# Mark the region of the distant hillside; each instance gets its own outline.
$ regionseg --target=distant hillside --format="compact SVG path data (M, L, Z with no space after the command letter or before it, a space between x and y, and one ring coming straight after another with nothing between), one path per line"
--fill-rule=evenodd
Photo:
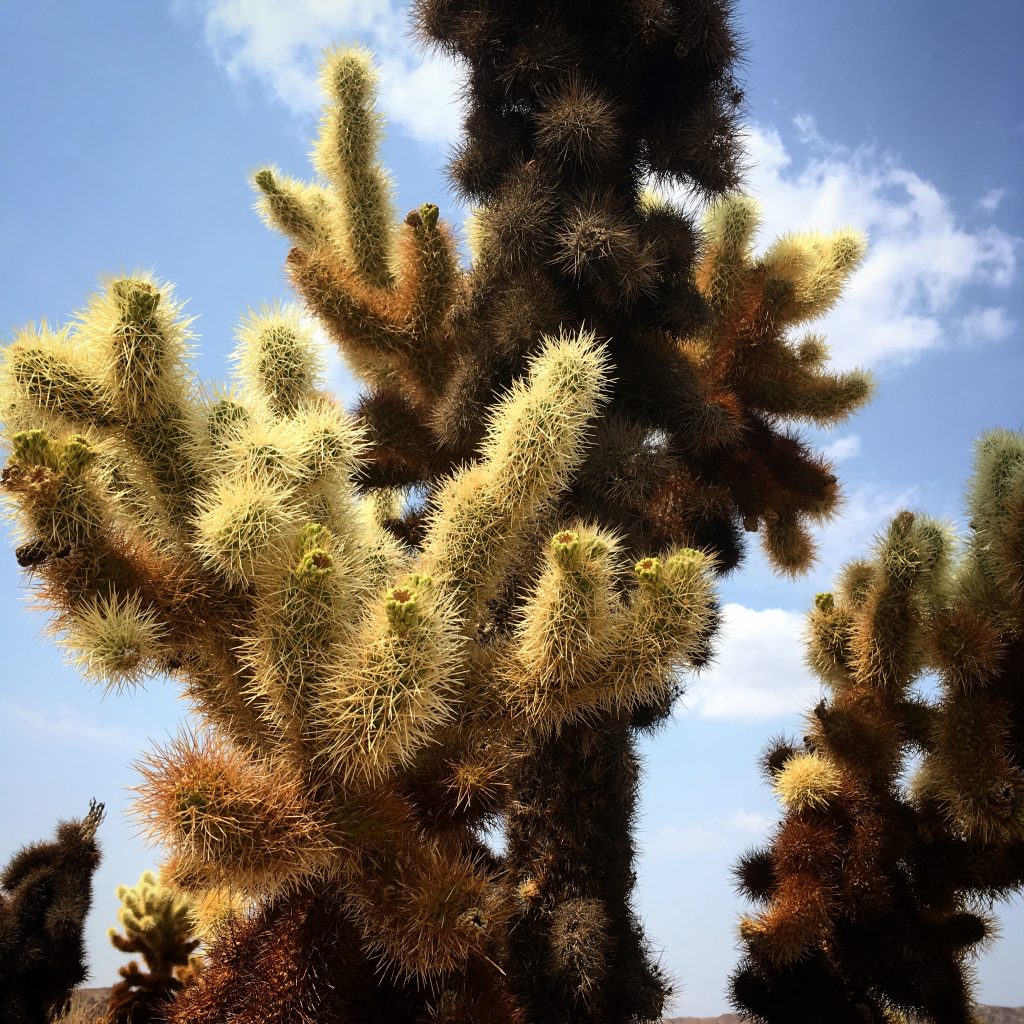
M981 1005L977 1007L977 1013L980 1020L986 1024L1024 1024L1024 1007L1017 1008ZM663 1024L742 1024L742 1020L738 1015L729 1013L713 1017L677 1017L667 1021Z
M90 988L77 990L73 1000L73 1007L80 1015L77 1020L88 1022L92 1018L101 1017L105 1011L109 992L109 988ZM1024 1024L1024 1007L979 1006L977 1010L980 1020L986 1024ZM739 1015L729 1013L713 1017L675 1017L663 1024L743 1024Z

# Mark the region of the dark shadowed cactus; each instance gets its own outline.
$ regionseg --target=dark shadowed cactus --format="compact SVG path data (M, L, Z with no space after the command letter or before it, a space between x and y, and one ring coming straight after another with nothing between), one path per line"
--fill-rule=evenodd
M995 430L981 438L968 495L969 533L958 546L945 524L907 511L897 515L869 558L846 565L834 594L820 594L808 621L808 661L827 689L800 747L779 740L768 750L764 766L786 812L766 849L749 853L736 868L740 889L760 906L740 923L747 956L732 980L735 1005L763 1024L801 1024L821 1020L824 1007L832 1021L890 1021L905 1013L939 1024L969 1024L972 1020L972 958L995 932L990 903L1024 887L1024 704L1020 683L1024 660L1024 608L1020 585L1024 568L1024 437ZM913 686L930 672L939 678L937 698L926 701ZM913 754L921 762L908 780L908 761Z
M55 840L30 844L15 854L0 874L0 1003L5 1024L45 1024L64 1009L74 987L87 978L83 929L91 904L93 874L100 861L100 850L95 835L103 817L103 805L93 801L84 819L59 822Z

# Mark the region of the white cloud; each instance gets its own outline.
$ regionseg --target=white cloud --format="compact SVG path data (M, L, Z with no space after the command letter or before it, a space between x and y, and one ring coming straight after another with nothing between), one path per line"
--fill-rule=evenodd
M975 308L960 319L960 333L965 341L978 343L997 342L1005 339L1013 332L1017 325L1009 316L1004 307Z
M999 188L993 188L978 200L978 206L987 213L992 213L996 211L1007 194L1005 189Z
M772 819L760 814L739 810L728 816L710 822L682 825L668 824L639 835L639 843L645 855L661 856L688 853L699 853L731 851L751 840L764 837L773 823Z
M850 434L836 438L823 449L823 454L831 461L837 463L859 455L861 450L861 440L858 434Z
M133 747L134 743L122 728L99 723L65 705L59 705L44 712L16 702L7 701L3 706L3 716L22 730L26 730L37 737L48 740L58 740L118 747Z
M748 131L748 149L752 163L747 186L761 202L765 220L759 237L762 246L785 232L816 229L826 231L852 224L870 237L867 259L853 278L839 307L820 324L841 367L909 361L927 349L961 340L947 325L956 322L957 306L969 288L982 287L1006 288L1014 280L1019 239L992 225L975 230L960 221L949 199L931 183L893 157L869 145L854 149L824 140L809 114L795 118L797 134L807 155L797 160L776 129L756 126Z
M722 626L716 642L717 657L711 666L693 679L684 701L696 714L710 718L752 720L792 714L815 699L820 686L804 665L802 632L804 621L803 613L774 608L755 610L736 603L724 604Z
M292 0L287 4L274 0L178 0L178 9L201 17L207 42L217 61L236 79L253 78L261 83L281 102L301 116L319 111L321 99L316 75L322 50L333 45L363 43L373 49L381 74L379 103L389 122L421 142L447 143L457 136L462 115L456 98L460 78L455 62L439 54L419 52L412 37L406 5L387 0Z

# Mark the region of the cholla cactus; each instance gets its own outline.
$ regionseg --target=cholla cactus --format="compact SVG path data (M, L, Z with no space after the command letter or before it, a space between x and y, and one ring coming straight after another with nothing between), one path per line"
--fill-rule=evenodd
M820 594L809 618L808 662L830 691L813 712L802 750L780 741L769 750L764 765L786 812L769 848L748 854L737 868L741 889L762 906L740 924L749 957L732 979L737 1007L766 1024L820 1021L823 1006L833 1021L883 1020L898 1011L936 1022L972 1022L971 955L995 929L985 903L1024 887L1024 753L1019 678L1024 630L1020 583L1024 566L1024 437L997 430L981 438L969 499L971 533L958 550L946 525L909 511L898 514L870 558L847 565L835 594ZM930 671L939 675L939 697L926 702L912 687ZM913 778L905 778L911 752L923 758Z
M195 974L199 967L199 958L191 956L201 943L193 935L192 905L187 896L160 883L152 872L143 873L135 887L119 886L116 893L122 904L118 916L124 935L111 928L108 933L113 945L122 952L142 954L146 971L134 960L120 969L122 981L112 988L106 1018L109 1024L146 1024L163 1021L166 1006Z
M144 760L138 808L153 837L173 848L165 881L191 891L235 891L252 904L231 940L214 941L205 979L174 1003L173 1019L521 1021L630 1023L659 1017L667 990L632 908L634 811L639 778L634 732L664 720L681 688L680 670L706 662L717 620L711 578L739 563L742 530L759 530L778 569L795 573L813 556L805 525L832 513L839 493L830 466L791 433L791 422L837 423L868 397L864 374L830 375L823 341L789 333L831 306L863 249L856 235L789 239L754 257L755 208L737 193L735 47L726 3L560 4L419 2L421 33L468 62L470 115L451 175L476 206L473 267L459 267L453 234L428 202L395 225L387 176L378 162L373 63L363 50L328 53L322 78L328 101L313 159L322 180L307 185L268 167L255 175L260 213L294 243L287 267L308 311L326 328L366 388L352 420L323 392L315 345L302 317L281 307L250 314L240 327L234 387L206 394L188 370L189 326L167 286L145 274L111 282L66 329L24 331L9 348L0 386L13 451L4 477L23 536L18 558L38 578L63 642L88 675L120 687L166 672L179 678L203 725ZM718 199L700 230L677 203L651 197L642 184L652 176ZM503 816L508 852L497 859L479 837Z
M198 735L184 735L143 762L138 811L153 837L173 847L165 879L182 888L230 887L248 898L291 908L326 887L337 893L360 958L376 960L413 992L448 991L447 1002L479 998L458 988L496 956L512 895L481 858L474 830L494 807L474 794L474 753L486 743L499 771L524 735L603 708L627 708L685 658L685 641L667 640L667 631L702 629L711 597L707 557L691 551L667 559L663 583L612 596L622 626L603 654L604 674L615 682L574 708L526 714L501 684L523 652L491 636L488 601L499 593L525 543L582 459L590 423L607 398L607 356L588 334L548 338L529 372L495 408L480 460L455 473L439 496L419 555L390 538L355 489L360 432L320 389L311 339L292 315L272 310L242 325L238 388L228 399L193 396L179 405L193 471L168 502L193 509L188 520L131 516L137 488L160 493L149 459L162 457L123 416L88 421L45 405L52 388L27 388L16 371L17 344L8 358L3 400L24 419L48 414L48 428L16 432L6 477L24 539L46 545L33 571L58 613L55 628L78 661L115 686L157 671L177 673L208 727ZM109 305L101 297L80 318L94 359L80 370L106 407L123 410L92 313ZM126 914L152 916L161 895L145 881L126 896ZM193 1021L216 982L166 1012ZM176 395L188 394L186 368L176 360L157 374L165 383L177 372ZM158 307L163 292L115 281L113 293L143 292ZM630 649L649 647L645 671L628 667ZM569 674L559 683L585 690L592 681ZM447 803L418 794L448 785ZM102 468L106 457L125 466L117 478ZM151 964L154 988L171 963ZM160 905L172 917L180 909L167 894ZM496 979L491 1006L506 1006ZM119 322L111 346L132 325ZM135 380L129 360L122 379Z
M91 904L93 874L100 861L100 852L95 836L103 817L104 806L92 800L88 814L82 820L60 821L54 841L30 844L14 855L0 875L0 1005L9 1024L47 1024L53 1016L65 1010L73 989L87 977L83 936L83 925Z
M831 308L863 253L864 240L852 231L786 238L755 256L756 206L739 194L734 122L740 95L732 75L736 52L726 4L549 4L541 15L516 3L461 5L422 0L415 6L423 38L464 60L468 70L466 135L450 168L458 192L473 203L471 269L458 267L452 234L429 203L394 225L387 177L378 164L373 62L363 50L330 53L322 78L328 102L314 156L320 181L304 184L268 167L255 175L260 213L294 245L286 261L295 287L366 385L356 411L368 431L363 489L428 494L387 521L392 534L421 547L424 525L457 485L467 500L477 484L445 481L452 469L479 452L494 399L522 377L541 337L569 324L608 339L614 378L606 413L593 427L593 443L552 509L552 520L613 535L627 562L692 547L713 554L718 572L729 571L742 558L742 532L759 530L769 556L781 573L798 573L814 559L808 526L831 516L840 497L834 472L787 425L801 421L827 426L842 421L869 398L871 383L863 372L830 373L823 339L794 333ZM665 983L649 959L622 885L600 880L631 875L632 847L610 868L606 849L585 839L594 825L586 804L577 847L544 837L513 810L507 829L529 833L510 845L509 869L527 885L546 859L564 857L564 891L546 890L540 922L563 897L621 902L609 916L605 986L649 994L615 1008L592 992L587 1007L555 995L530 953L515 982L537 1020L579 1019L583 1012L624 1020L659 1016ZM578 705L588 712L538 734L536 753L517 760L517 789L541 798L578 776L581 745L599 762L619 764L619 779L594 786L594 800L607 802L604 831L629 832L636 768L628 730L665 719L679 687L635 685L620 712L597 695L619 684L595 682L589 694L536 702L527 676L511 680L507 693L539 717ZM701 228L675 202L645 190L650 176L715 199ZM507 606L532 587L527 560L502 590L478 591L471 600ZM526 950L548 948L549 938L520 921L514 929ZM581 806L566 799L561 811L575 818ZM569 876L592 879L581 894ZM551 651L551 658L588 654Z

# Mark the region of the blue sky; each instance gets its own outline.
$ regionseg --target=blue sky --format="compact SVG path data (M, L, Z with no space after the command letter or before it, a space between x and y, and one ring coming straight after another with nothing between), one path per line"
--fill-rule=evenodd
M840 364L869 364L879 379L878 395L866 412L822 441L839 458L847 499L843 518L822 531L817 569L796 583L775 579L757 555L722 588L728 612L717 665L693 683L672 725L644 747L648 771L642 822L641 904L651 935L682 984L675 1013L722 1013L739 906L732 893L728 867L742 849L764 835L777 810L753 768L758 751L770 734L799 729L800 711L816 701L817 688L801 665L801 614L843 560L858 554L890 513L906 505L961 520L961 485L969 471L972 439L987 426L1020 428L1024 357L1020 290L1024 209L1019 176L1024 128L1017 46L1024 30L1024 7L1012 2L740 0L737 23L748 41L749 188L764 203L764 242L784 230L852 224L868 231L872 248L843 305L824 325ZM435 200L446 217L461 222L440 171L459 125L451 67L413 51L403 5L380 0L186 0L173 3L38 1L6 7L0 46L0 238L0 331L35 320L60 321L80 305L101 274L151 267L187 297L201 337L200 374L223 379L234 326L246 308L289 295L281 267L287 245L258 223L246 178L265 162L304 176L316 117L315 57L324 44L362 40L380 54L383 104L390 125L383 156L397 178L397 211ZM89 936L94 983L106 984L123 960L104 937L116 914L115 885L132 881L154 861L123 816L135 757L177 728L181 707L166 684L115 698L81 683L42 633L46 615L28 610L12 553L0 560L0 632L7 662L0 700L2 861L20 843L49 834L56 817L82 814L93 795L110 806ZM1019 965L1024 942L1024 912L1019 901L1003 911L1003 938L979 964L982 1000L1024 1005ZM337 363L332 377L345 395L353 394Z

